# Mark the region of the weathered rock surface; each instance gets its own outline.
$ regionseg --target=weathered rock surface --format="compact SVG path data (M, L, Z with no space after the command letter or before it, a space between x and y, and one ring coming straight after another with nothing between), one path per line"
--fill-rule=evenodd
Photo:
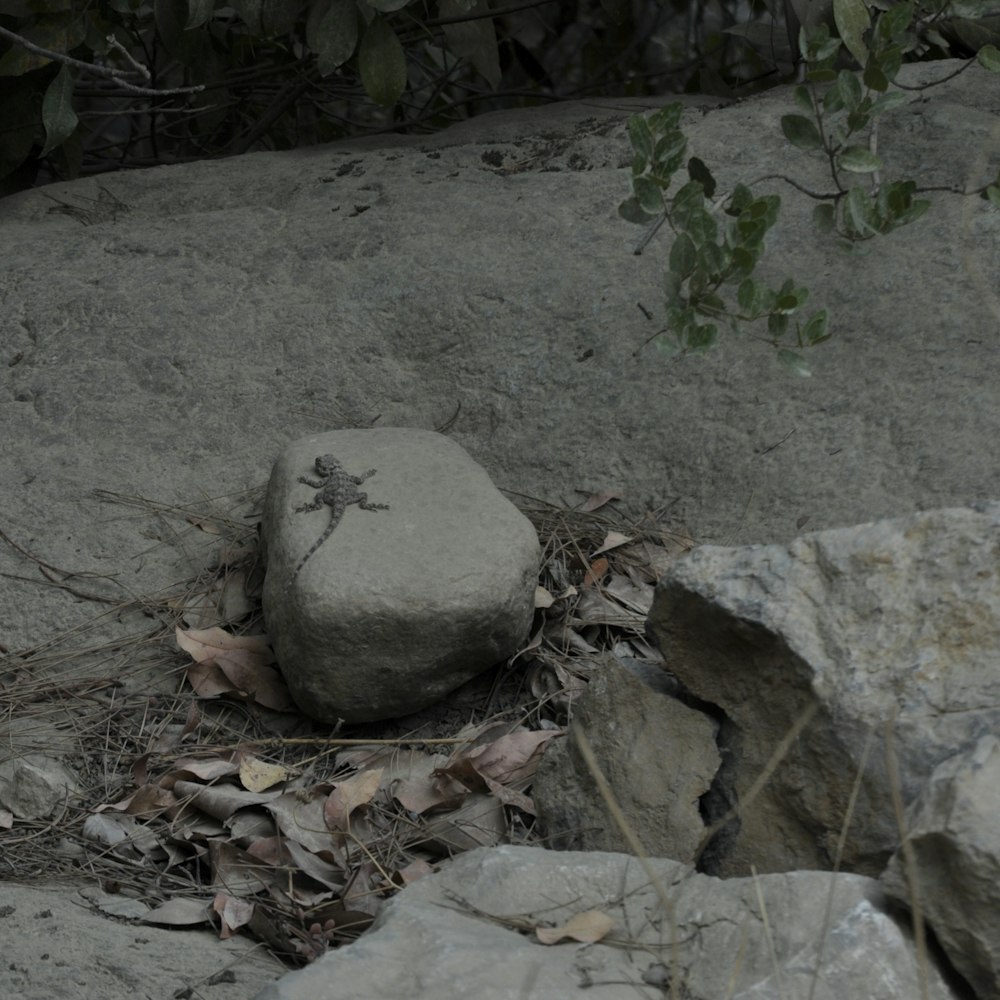
M638 258L630 252L639 232L618 219L615 206L628 192L627 115L666 101L619 98L484 116L435 136L382 136L316 148L104 175L4 199L0 220L3 238L0 491L4 533L21 547L0 546L2 641L13 653L86 625L93 648L147 630L144 615L95 617L95 605L44 579L25 551L79 576L74 582L114 602L196 576L215 554L217 537L142 510L140 520L94 498L133 498L167 510L259 487L286 441L329 426L442 425L505 487L557 501L613 487L633 511L664 507L698 539L727 545L790 540L804 525L827 528L1000 496L1000 353L995 348L1000 224L983 201L936 190L926 218L880 242L868 257L844 256L811 225L812 205L775 178L754 187L784 198L760 277L778 283L791 275L833 312L834 337L813 355L815 378L791 381L760 345L736 336L712 354L674 365L642 346L658 327L666 231ZM247 994L217 979L212 935L152 934L66 906L55 930L16 918L17 968L0 967L1 996L107 998L174 991L174 973L207 998ZM947 61L902 67L900 81L912 87L946 78L882 121L878 149L888 162L930 186L976 188L992 179L997 78ZM794 108L788 87L720 109L714 100L685 96L684 129L725 190L737 181L784 172L818 190L830 182L821 162L787 144L778 119ZM104 187L128 209L117 218L87 227L53 209L52 197L91 208ZM130 646L127 658L97 654L101 677L140 653ZM106 955L128 954L124 978L107 977ZM38 961L39 991L24 988L23 967ZM175 691L172 672L141 680ZM55 940L66 966L42 965ZM61 680L68 661L53 656L50 677Z
M983 999L1000 996L1000 742L994 734L982 737L975 746L942 762L906 814L907 841L912 855L921 913L952 962ZM892 858L881 880L888 895L910 906L911 896L905 853L900 849Z
M683 864L655 858L650 863L668 896L672 912L666 912L637 859L622 854L553 852L532 848L505 847L463 854L439 873L410 886L384 908L372 928L363 938L264 988L256 1000L377 1000L404 996L411 1000L562 1000L579 995L594 1000L658 1000L671 995L669 985L675 968L681 984L676 995L692 1000L805 997L815 977L814 1000L896 1000L920 996L917 961L906 931L885 913L879 883L857 875L799 872L725 881L698 874ZM597 944L540 944L533 933L535 927L559 927L591 909L607 915L614 922L607 936ZM958 1000L932 966L928 978L928 1000Z
M910 803L937 764L1000 725L1000 503L986 503L805 535L789 544L735 548L701 546L678 560L658 586L648 624L671 670L686 690L724 714L719 736L725 762L717 783L732 803L745 797L785 735L807 711L815 711L755 800L741 810L739 831L730 830L720 847L718 874L745 874L753 864L759 872L831 867L856 774L864 773L843 856L843 868L878 875L898 841L886 753L896 757L904 801ZM892 747L886 747L886 726L892 730Z
M282 973L282 965L242 935L222 942L215 933L189 929L166 928L109 919L92 904L87 890L79 894L71 885L59 884L35 887L18 884L6 873L0 891L0 939L4 961L0 977L4 1000L130 1000L204 995L209 1000L248 1000L263 982Z
M699 810L699 799L707 792L721 761L715 743L715 726L708 717L647 686L609 654L595 668L586 690L573 705L573 721L590 745L597 762L646 854L691 863L705 829ZM563 850L619 851L630 853L631 847L610 815L572 736L549 744L534 779L533 797L547 846Z
M529 633L540 557L538 539L530 522L494 487L485 471L454 441L432 432L404 427L322 433L290 443L273 468L262 524L268 563L263 598L266 624L280 667L300 710L320 720L357 722L396 717L420 710L514 652ZM372 502L389 503L388 511L364 511L350 505L336 528L289 585L293 571L330 522L331 510L296 513L293 508L312 501L317 491L297 481L300 475L315 482L314 459L327 453L336 456L349 474L359 475L373 467L377 474L360 486Z

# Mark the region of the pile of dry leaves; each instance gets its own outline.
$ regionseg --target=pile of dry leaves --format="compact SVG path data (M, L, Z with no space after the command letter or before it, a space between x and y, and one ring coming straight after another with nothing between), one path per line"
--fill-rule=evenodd
M608 651L658 663L642 632L656 580L691 540L657 527L655 516L631 526L607 511L607 494L570 511L516 497L544 543L533 633L523 650L462 696L463 723L454 723L445 707L405 720L332 732L296 714L261 628L255 536L244 520L182 508L155 507L157 516L171 516L220 541L214 565L180 593L133 602L155 625L114 650L143 650L154 665L155 685L102 647L105 672L93 673L94 651L84 636L7 655L0 696L19 733L72 730L72 748L63 758L77 780L51 816L18 809L10 778L0 774L0 851L16 876L90 871L106 891L146 903L145 922L168 925L213 924L223 937L248 931L285 958L306 962L363 931L394 892L462 851L502 843L537 843L531 781L546 743L563 735L574 698L584 689L594 654ZM56 568L35 560L46 579L79 595L105 601ZM146 500L116 496L103 499L153 508ZM70 669L76 655L90 673ZM27 736L25 760L38 748Z

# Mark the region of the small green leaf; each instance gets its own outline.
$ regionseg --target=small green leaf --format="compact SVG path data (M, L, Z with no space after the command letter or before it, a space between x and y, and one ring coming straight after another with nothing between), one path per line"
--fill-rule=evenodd
M786 115L781 117L781 126L785 137L797 147L810 150L822 148L822 139L815 125L811 120L799 115Z
M73 97L74 77L68 66L62 65L59 71L47 88L42 103L42 120L46 133L46 141L41 153L41 157L47 156L53 149L61 144L73 133L77 126L78 119L73 107Z
M882 48L887 43L897 42L899 38L908 28L913 16L913 4L907 0L905 2L895 3L879 17L876 33Z
M682 298L683 276L670 270L665 270L663 277L663 288L668 309L672 307L678 306Z
M384 108L394 105L404 91L406 84L406 58L401 44L393 29L380 17L376 16L367 27L358 48L358 66L362 82L368 95Z
M903 50L901 46L895 46L884 51L879 62L881 70L885 77L890 82L894 80L902 64Z
M664 210L664 199L660 187L648 176L633 177L633 191L642 210L653 215L660 215Z
M356 49L359 36L358 9L355 0L331 0L328 9L317 25L315 36L310 45L318 55L318 70L321 76L327 76L349 60Z
M881 158L860 146L852 146L843 150L837 157L838 167L853 173L870 173L881 169L883 164Z
M848 192L845 211L852 231L865 238L876 233L877 229L873 225L876 221L872 203L864 190L858 187L852 187Z
M993 44L987 44L978 50L976 57L981 66L990 71L995 73L1000 71L1000 51Z
M619 214L624 220L634 224L639 224L644 225L650 223L662 213L651 214L642 209L637 199L633 196L622 201L618 209Z
M870 15L864 0L833 0L833 14L838 33L845 46L860 66L866 65L868 57L868 48L864 41L864 36L870 26Z
M1000 188L996 185L990 185L983 194L986 199L997 208L1000 208Z
M889 82L885 74L882 69L881 63L878 58L873 55L869 60L865 67L863 74L863 81L867 87L871 90L883 93L887 90Z
M627 128L633 149L645 159L649 160L652 156L654 139L651 128L643 115L635 114L628 119Z
M777 353L777 357L780 363L792 374L798 377L811 377L812 373L808 365L802 357L794 352L786 349L780 349Z
M815 109L813 105L810 89L803 85L799 85L794 88L793 97L796 103L805 114L810 116L815 114Z
M676 238L670 252L669 261L671 271L682 276L690 274L695 265L696 251L693 241L686 233L681 233Z
M861 86L855 74L846 70L841 70L838 74L835 88L841 96L843 106L852 111L858 108L861 102L862 96Z
M813 345L817 344L829 338L830 335L827 332L828 314L827 310L823 309L813 314L805 324L802 329L802 337L808 344Z
M657 132L665 132L678 130L683 109L683 105L679 102L674 102L659 109L648 117L650 128Z
M710 199L713 197L717 186L714 178L706 164L699 157L691 157L687 165L688 175L691 180L700 183L705 196Z
M808 69L806 76L807 80L813 83L826 83L835 80L837 74L833 69L821 68L819 69Z
M712 324L698 325L695 329L688 331L685 340L685 348L692 353L704 353L714 345L718 337L718 331L716 325Z
M813 213L813 220L818 230L822 233L828 233L832 231L835 221L835 210L833 205L829 203L821 203L814 208Z
M872 103L871 109L871 113L873 117L880 115L897 107L908 102L910 98L904 91L895 90L891 92L883 94Z
M787 314L778 312L771 312L768 317L768 329L770 334L774 337L780 337L784 335L788 328L789 318Z
M743 246L735 246L730 252L731 280L740 280L749 277L756 265L756 257L749 249Z
M753 202L753 196L751 190L743 184L737 183L734 188L728 203L725 208L726 215L737 217Z
M718 244L712 241L699 244L696 266L707 274L713 284L719 282L727 266L727 256Z

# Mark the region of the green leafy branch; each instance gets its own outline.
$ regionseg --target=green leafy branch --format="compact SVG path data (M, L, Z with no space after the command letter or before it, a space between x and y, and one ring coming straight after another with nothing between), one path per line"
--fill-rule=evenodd
M814 346L830 338L826 309L801 317L810 292L787 279L777 291L756 282L751 276L764 250L764 238L777 219L781 201L775 194L756 198L744 184L710 205L717 184L705 164L694 156L687 161L688 181L669 199L666 193L686 157L687 141L680 129L681 105L675 103L646 118L636 114L627 123L633 151L632 196L621 203L619 213L629 222L657 226L665 220L675 234L665 277L667 341L658 336L657 345L673 354L704 352L718 341L720 320L735 329L738 324L767 320L767 342L778 348L777 357L792 373L802 376L812 374L801 355L783 346L783 338L793 331L798 349ZM907 179L881 183L882 159L876 152L878 118L909 99L903 91L889 91L907 53L917 45L913 4L907 0L879 13L872 24L867 6L845 0L834 0L834 11L848 42L832 34L826 22L800 31L799 46L804 58L808 85L795 86L792 96L802 113L783 116L781 126L785 137L799 148L825 155L837 190L828 195L814 194L788 178L781 179L819 200L813 219L822 232L836 231L848 248L917 220L927 211L931 202L917 197L917 182ZM978 50L977 61L992 72L1000 71L1000 52L991 44ZM835 66L844 44L864 68L861 75ZM1000 172L996 180L978 193L1000 208ZM736 285L736 309L727 304L721 293L725 285ZM844 175L869 175L869 186L847 184ZM715 217L719 208L730 220L721 228Z
M632 168L633 195L622 202L618 212L629 222L656 225L664 218L675 234L664 284L666 295L666 332L673 334L673 341L659 339L659 346L671 353L701 353L718 342L720 320L735 328L738 323L766 319L768 335L765 340L778 348L778 358L793 374L811 374L802 357L780 344L793 325L798 347L813 346L828 338L826 310L818 310L802 323L799 314L810 292L789 279L776 291L751 278L763 253L765 236L777 219L781 200L776 194L756 198L748 187L739 183L730 196L709 203L717 185L706 165L694 156L687 161L688 181L670 198L666 197L674 176L686 159L687 141L679 127L682 106L675 102L647 117L632 115L627 125L634 152ZM737 312L728 308L721 293L725 285L736 285ZM719 209L728 219L722 226L716 218Z

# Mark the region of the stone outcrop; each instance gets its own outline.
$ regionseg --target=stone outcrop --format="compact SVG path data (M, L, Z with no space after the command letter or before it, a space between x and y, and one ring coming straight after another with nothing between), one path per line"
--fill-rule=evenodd
M896 1000L920 996L921 969L906 929L886 914L879 883L859 875L797 872L726 881L698 874L688 866L668 860L653 860L650 867L666 893L666 907L638 861L624 854L559 852L507 846L473 851L454 860L441 872L412 885L385 907L372 929L356 943L325 955L312 965L264 988L255 1000L370 1000L404 996L411 1000L563 1000L578 996L592 1000L654 1000L675 995L690 1000L776 1000L780 997L807 997L815 979L814 1000ZM567 939L551 946L540 943L535 928L561 927L595 910L611 929L596 944ZM932 965L927 971L927 1000L959 1000Z
M899 840L891 793L896 769L904 803L913 800L937 763L1000 726L1000 503L986 503L801 536L787 545L698 548L678 560L658 586L648 625L681 688L721 717L719 739L724 761L714 789L722 801L740 805L739 817L719 835L717 874L832 867L845 817L852 815L840 864L846 869L878 876ZM797 724L803 728L782 754L779 766L751 801L747 797L782 741ZM858 772L862 775L853 813L848 809Z
M573 705L573 721L589 744L598 765L646 854L691 863L705 830L698 803L708 791L720 764L713 723L707 716L651 688L610 655L598 658L586 690ZM547 845L561 850L630 851L630 845L609 812L572 736L555 742L545 753L533 783L533 796Z
M888 895L911 908L911 886L915 886L919 899L919 909L954 966L974 988L979 998L1000 997L1000 742L994 734L982 737L975 746L942 762L906 814L906 850L896 851L881 879Z

